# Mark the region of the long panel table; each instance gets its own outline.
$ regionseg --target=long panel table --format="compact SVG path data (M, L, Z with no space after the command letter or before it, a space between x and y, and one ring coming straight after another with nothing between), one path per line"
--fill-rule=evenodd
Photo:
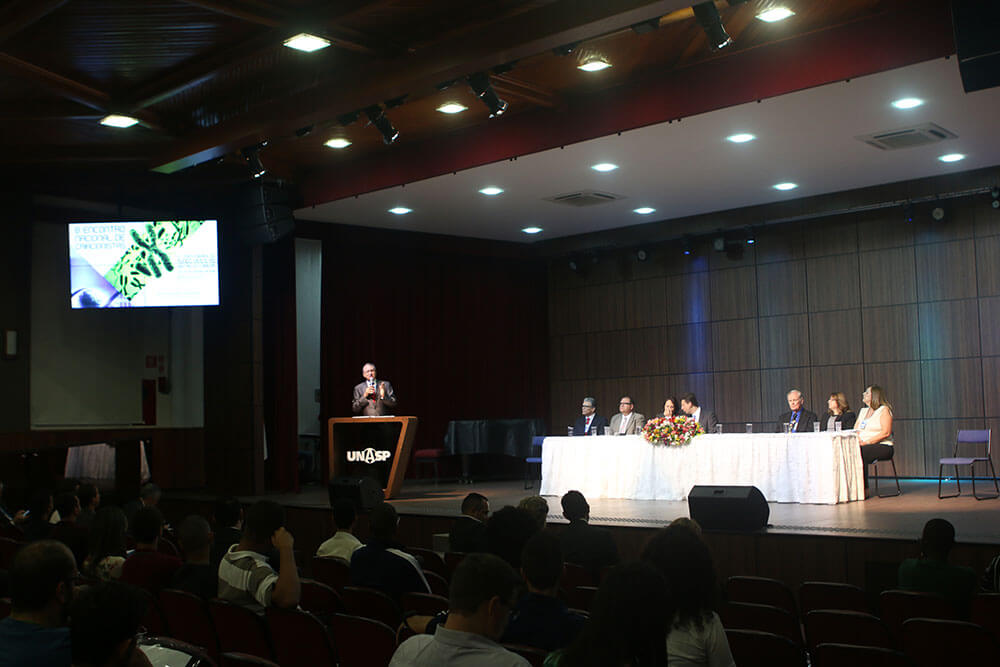
M856 434L850 431L786 434L714 434L698 436L686 447L653 446L640 436L549 437L543 441L541 495L561 495L573 488L588 497L651 500L684 500L694 485L755 485L761 490L768 501L827 504L863 499L864 468Z

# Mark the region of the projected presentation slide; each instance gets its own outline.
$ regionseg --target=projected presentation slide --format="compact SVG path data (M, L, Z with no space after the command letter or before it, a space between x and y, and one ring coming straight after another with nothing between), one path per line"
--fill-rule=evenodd
M215 220L190 221L69 223L70 283L72 308L159 307L176 306L210 306L219 304L217 225Z

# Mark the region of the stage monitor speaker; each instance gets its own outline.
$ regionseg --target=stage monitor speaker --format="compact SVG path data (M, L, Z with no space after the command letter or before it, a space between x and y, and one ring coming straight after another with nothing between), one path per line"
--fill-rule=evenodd
M707 530L757 531L766 527L769 516L769 505L761 492L756 486L694 486L688 496L689 516Z
M373 508L384 500L384 491L375 480L369 477L338 477L330 480L329 485L329 496L331 507L337 499L345 498L353 501L357 510L366 510Z
M967 93L1000 85L1000 4L995 0L952 0L952 13L955 43L959 67L964 89Z

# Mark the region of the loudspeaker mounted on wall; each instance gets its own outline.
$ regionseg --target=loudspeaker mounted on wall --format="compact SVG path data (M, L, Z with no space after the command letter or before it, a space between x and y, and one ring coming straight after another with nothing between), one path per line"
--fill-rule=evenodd
M689 516L707 530L725 530L747 532L762 530L766 527L769 516L769 507L763 493L756 486L693 486L688 496Z

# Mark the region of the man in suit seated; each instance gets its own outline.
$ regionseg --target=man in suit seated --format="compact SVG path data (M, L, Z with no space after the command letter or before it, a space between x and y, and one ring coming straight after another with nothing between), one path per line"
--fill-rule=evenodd
M811 432L813 429L813 423L818 420L816 414L804 407L804 396L800 390L792 388L786 395L789 411L780 415L778 419L779 432L783 431L785 422L789 424L791 432Z
M606 418L596 413L596 399L588 396L583 399L581 411L582 415L575 420L574 427L574 436L597 435L604 435L604 427L609 425Z
M580 491L571 490L564 495L561 500L564 516L570 523L560 534L560 542L565 562L577 564L585 567L597 575L603 567L618 564L619 558L617 546L610 531L589 525L590 506Z
M714 433L719 422L714 412L710 409L701 407L695 394L689 392L681 397L680 405L683 412L703 427L706 433Z
M620 399L619 408L619 413L611 417L610 426L613 435L633 435L640 434L645 423L645 417L640 413L634 411L634 405L632 399L628 396L624 396Z
M449 550L453 552L466 553L487 552L486 521L490 512L489 502L486 497L474 492L467 495L463 501L461 508L462 514L455 522L449 534Z

